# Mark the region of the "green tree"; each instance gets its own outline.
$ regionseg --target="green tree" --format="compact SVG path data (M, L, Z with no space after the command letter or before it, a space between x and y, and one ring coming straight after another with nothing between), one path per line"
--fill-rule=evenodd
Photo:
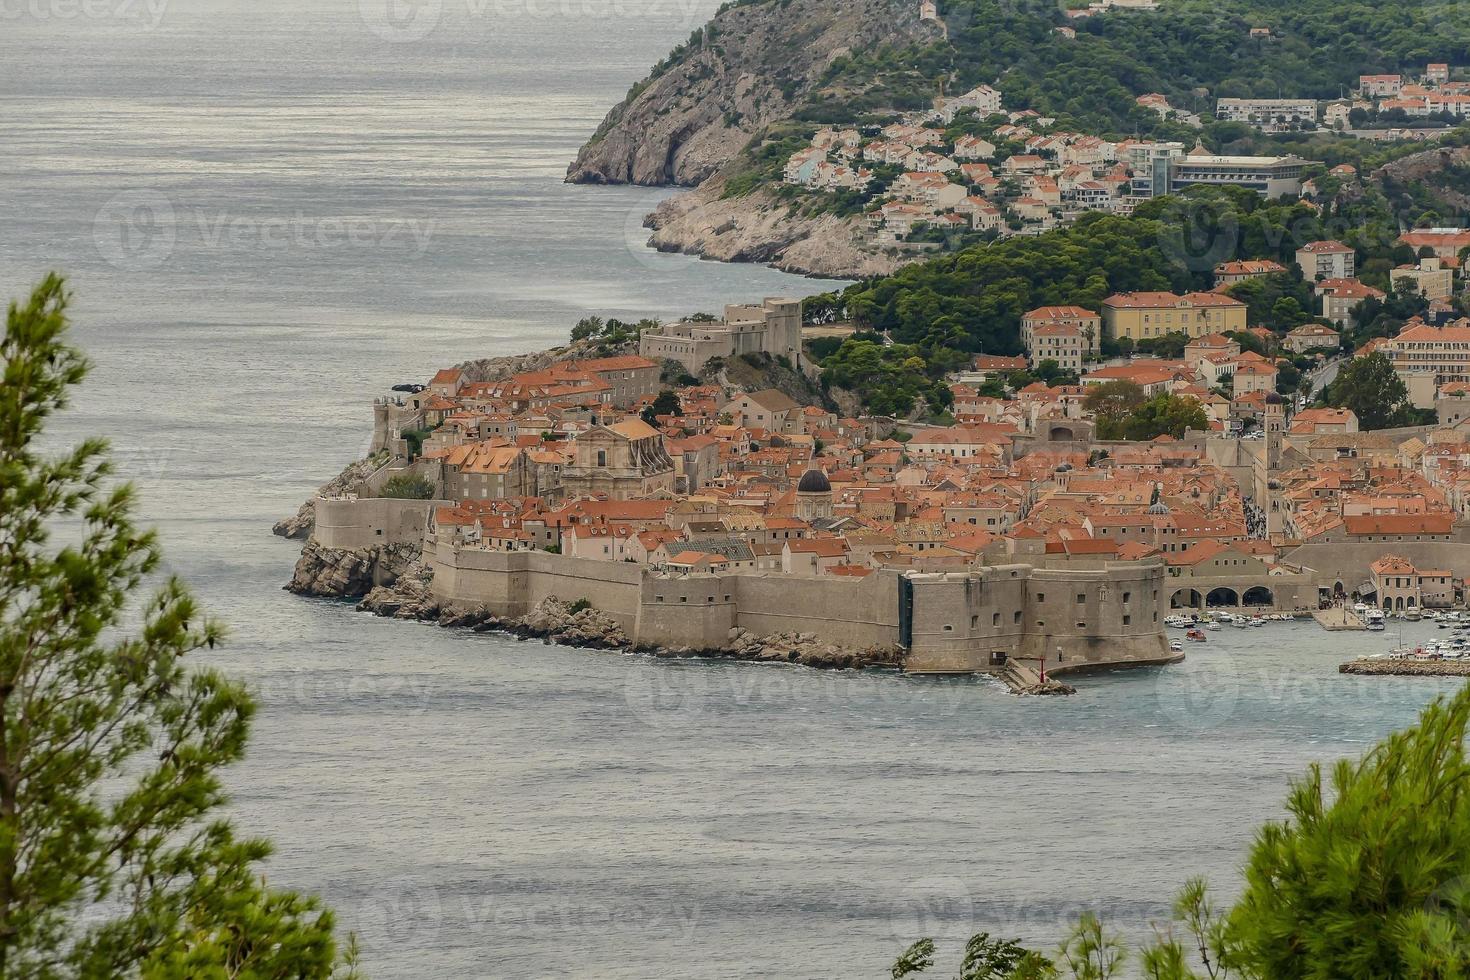
M156 536L134 524L135 494L130 484L113 485L104 442L92 439L54 457L38 449L45 423L87 374L88 362L64 341L68 295L60 278L50 275L25 302L9 306L4 341L4 384L0 391L0 801L0 975L7 977L323 977L339 965L331 914L312 899L262 885L258 864L271 852L266 840L238 837L219 811L225 799L218 770L244 756L254 704L241 685L212 670L185 668L187 655L221 640L221 626L204 615L182 583L172 578L139 609L129 602L161 562ZM76 524L64 545L53 545L50 534L59 524Z
M1327 400L1330 406L1351 409L1358 418L1360 429L1371 430L1411 424L1413 414L1406 387L1385 355L1375 352L1363 357L1356 357L1343 367L1328 389Z
M683 414L679 398L674 391L666 389L658 394L654 400L641 414L642 420L651 425L656 424L657 416L666 415L678 416Z
M380 496L386 498L428 500L434 498L435 486L430 480L415 474L398 474L388 479L381 488Z
M578 321L571 330L570 339L574 342L585 340L597 336L604 330L605 323L601 317L589 316Z
M1137 441L1150 440L1166 434L1176 438L1183 436L1187 430L1208 431L1208 417L1199 401L1192 397L1161 392L1142 404L1124 421L1125 438Z
M1267 824L1259 833L1245 869L1246 890L1224 921L1226 962L1249 976L1312 978L1446 978L1470 976L1470 769L1465 745L1470 712L1470 687L1464 687L1453 700L1431 703L1415 727L1390 736L1356 763L1344 760L1332 768L1328 792L1321 765L1314 764L1288 794L1288 822Z

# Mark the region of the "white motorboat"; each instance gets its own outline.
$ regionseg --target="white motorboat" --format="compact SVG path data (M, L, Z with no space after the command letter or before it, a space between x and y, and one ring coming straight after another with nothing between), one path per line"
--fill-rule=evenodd
M1211 620L1204 623L1204 629L1211 631L1220 631L1222 628L1218 621Z

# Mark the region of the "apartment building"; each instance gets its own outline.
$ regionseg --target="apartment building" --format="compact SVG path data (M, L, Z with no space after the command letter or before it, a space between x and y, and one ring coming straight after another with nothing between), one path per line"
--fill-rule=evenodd
M1118 293L1103 301L1102 318L1107 335L1115 339L1128 338L1138 340L1161 337L1171 333L1183 333L1192 338L1244 330L1247 326L1247 304L1223 294L1194 292L1182 296L1167 292Z

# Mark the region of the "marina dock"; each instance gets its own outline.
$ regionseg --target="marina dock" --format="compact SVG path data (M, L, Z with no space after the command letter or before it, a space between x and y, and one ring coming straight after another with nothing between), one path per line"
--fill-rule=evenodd
M1313 611L1312 616L1325 630L1332 631L1365 630L1366 628L1361 617L1348 608L1335 607L1327 609Z

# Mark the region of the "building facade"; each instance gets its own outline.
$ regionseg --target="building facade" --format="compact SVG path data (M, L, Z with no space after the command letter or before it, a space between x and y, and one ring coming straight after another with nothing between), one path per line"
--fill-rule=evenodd
M722 321L687 320L659 326L643 332L639 339L639 354L645 358L677 361L691 374L697 374L711 358L727 358L748 353L765 353L788 358L794 366L799 366L801 347L801 303L800 299L766 298L761 306L726 306Z

